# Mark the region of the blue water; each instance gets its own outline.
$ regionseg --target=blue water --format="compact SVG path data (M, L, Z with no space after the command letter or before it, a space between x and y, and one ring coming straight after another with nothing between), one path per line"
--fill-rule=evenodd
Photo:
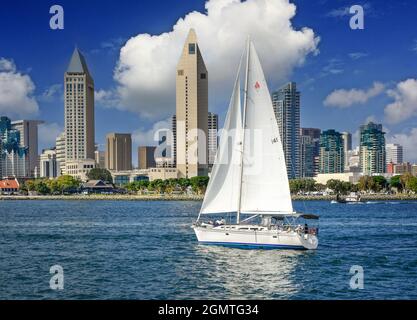
M296 210L321 215L319 248L316 252L275 250L247 250L199 245L190 226L200 207L200 202L128 202L104 201L90 202L54 201L1 201L0 206L0 299L417 299L417 202L370 202L366 204L343 205L326 202L295 202ZM64 268L64 291L54 291L49 288L49 267L57 264ZM364 290L352 290L348 284L352 275L348 272L353 264L364 268Z

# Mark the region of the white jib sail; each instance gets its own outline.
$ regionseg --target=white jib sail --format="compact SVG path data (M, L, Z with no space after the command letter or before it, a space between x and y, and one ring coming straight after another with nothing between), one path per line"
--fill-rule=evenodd
M249 47L247 100L246 109L245 139L244 143L241 206L241 213L261 213L277 215L293 213L293 209L284 155L277 122L274 114L270 95L259 59L252 42Z
M242 123L241 110L240 87L240 80L238 76L235 84L224 126L220 136L219 146L213 166L211 175L201 210L200 214L224 213L237 212L239 204L240 180L240 163L242 144Z

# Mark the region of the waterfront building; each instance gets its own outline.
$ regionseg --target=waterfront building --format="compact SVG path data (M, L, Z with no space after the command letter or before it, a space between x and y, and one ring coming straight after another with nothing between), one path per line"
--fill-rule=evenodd
M176 150L177 166L180 177L190 177L207 175L208 146L207 142L208 108L208 73L197 41L197 37L194 29L191 29L186 40L176 71L176 117L177 123L176 130Z
M388 165L387 166L387 173L391 173L394 175L402 175L408 173L412 174L413 165L408 162L404 163L400 163L394 164L396 163L391 163Z
M304 178L313 177L318 174L319 170L320 138L321 130L316 128L301 128L300 131L300 177Z
M288 175L290 179L292 179L300 177L300 93L297 89L295 82L290 82L275 92L272 93L272 99L275 116L278 124L286 162Z
M344 145L345 163L344 165L345 167L345 171L349 166L349 158L348 154L352 149L352 134L348 132L341 132L342 136Z
M8 195L17 193L18 191L19 193L20 185L17 179L13 179L9 178L8 179L0 180L0 195L4 194Z
M82 160L67 160L66 163L66 174L71 176L82 181L87 181L89 180L87 176L88 172L95 168L96 168L96 163L94 159L86 159Z
M353 184L357 184L362 176L363 175L359 172L345 172L341 173L333 173L319 174L314 178L315 182L321 184L326 185L329 180L338 180L344 182L349 182Z
M40 157L40 177L43 178L55 178L60 176L59 162L57 160L57 153L55 148L53 149L49 149L43 150L43 151Z
M132 143L131 134L111 133L106 136L106 144L105 165L106 169L116 171L132 170Z
M65 160L72 162L78 160L94 159L95 145L94 95L94 81L89 71L84 57L77 48L75 49L64 77L65 133Z
M218 115L211 112L209 112L208 115L208 163L210 167L214 164L218 146Z
M65 164L66 152L65 133L66 132L63 132L57 137L55 151L56 149L56 158L58 165L58 176L63 175L65 174L66 170Z
M403 163L403 148L401 145L397 144L387 144L386 147L386 163L389 164L389 163L398 164Z
M369 175L385 173L386 171L386 159L385 132L383 132L382 124L376 124L370 121L369 123L360 127L360 164L361 170L364 175Z
M12 128L11 120L7 117L0 117L0 178L5 177L25 178L29 176L30 172L29 172L28 149L26 146L22 146L21 139L21 131Z
M322 132L320 139L320 174L337 173L344 173L344 147L342 135L338 132L334 130L329 130Z
M39 168L38 142L38 125L42 124L44 121L32 120L20 120L11 122L12 128L20 132L20 146L28 149L27 153L28 171L29 169L28 175L31 177L35 177L39 176L38 168Z
M98 168L105 168L105 163L106 155L105 151L96 150L95 153L95 160Z
M142 146L138 147L138 155L139 169L145 169L154 168L156 167L155 156L156 147L152 146Z
M412 167L411 171L412 175L417 177L417 164L413 164Z

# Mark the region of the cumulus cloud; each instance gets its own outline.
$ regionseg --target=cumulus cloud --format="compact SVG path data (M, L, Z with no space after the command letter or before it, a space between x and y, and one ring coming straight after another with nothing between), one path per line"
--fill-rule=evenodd
M97 91L95 91L95 101L98 106L107 107L117 107L120 102L120 98L115 90L105 90L101 89Z
M140 34L132 38L122 47L114 76L118 84L116 95L120 98L121 103L117 103L114 107L135 112L144 116L161 118L173 113L175 108L175 69L190 27L196 30L200 47L209 72L210 90L210 104L223 103L230 93L241 53L244 47L247 35L251 35L262 61L266 74L270 80L277 81L285 78L295 66L302 64L309 53L316 54L319 39L310 28L303 28L297 31L290 23L296 12L296 6L287 0L208 0L205 5L206 13L193 11L177 21L171 31L158 35Z
M20 117L36 115L39 111L39 107L37 102L33 95L35 88L35 86L31 79L28 75L24 75L17 71L15 63L11 60L0 58L0 114L12 117Z
M384 108L386 121L392 124L396 124L413 117L417 116L417 79L408 79L399 83L398 83L395 89L389 90L387 92L390 97L395 100Z
M63 91L62 84L53 84L44 91L40 97L38 97L38 100L45 102L51 102L55 100L57 98L62 98L63 100Z
M54 146L55 146L57 136L63 131L63 129L59 124L55 123L45 123L40 125L39 124L38 130L39 144L42 149L46 148L50 148Z
M417 162L417 128L413 128L407 133L396 134L387 138L388 143L397 143L403 146L404 150L404 157L406 161L415 162Z
M385 87L383 83L375 82L372 87L367 90L357 89L352 89L348 90L344 89L339 89L334 91L329 95L328 95L324 101L325 106L333 107L346 108L351 106L355 104L364 104L370 99L382 93Z

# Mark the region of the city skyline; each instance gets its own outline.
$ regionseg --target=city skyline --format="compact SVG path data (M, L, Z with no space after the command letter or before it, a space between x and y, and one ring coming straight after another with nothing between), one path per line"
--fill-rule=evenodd
M61 1L65 11L66 22L64 31L48 30L47 14L49 7L45 1L39 4L25 3L32 13L27 19L11 20L11 16L20 17L19 6L5 4L7 16L1 14L0 25L6 32L2 37L4 45L0 51L1 73L23 83L27 94L9 108L0 101L0 113L15 119L43 119L46 123L40 126L40 149L48 148L64 126L62 104L63 89L62 78L69 54L76 44L84 53L96 83L97 143L103 146L107 132L132 132L134 147L149 144L152 129L166 122L175 107L175 92L173 84L168 84L165 79L175 77L175 64L169 61L178 59L183 41L169 42L166 53L159 47L153 48L160 51L158 57L162 63L158 73L164 75L163 82L155 77L159 92L149 87L149 93L135 99L144 105L143 111L153 107L161 116L138 114L139 106L128 107L125 100L119 102L112 94L112 90L121 87L130 92L132 88L124 85L133 74L115 72L119 63L132 59L132 65L123 65L133 72L138 70L135 47L138 42L144 49L154 44L145 39L145 33L157 36L167 31L169 38L184 39L188 27L193 23L197 33L201 27L201 21L192 23L187 15L193 11L199 12L199 19L214 25L200 36L200 44L206 53L207 67L211 71L209 109L218 114L222 124L232 81L223 75L231 73L238 65L220 65L219 57L224 56L227 62L239 56L243 46L227 47L228 51L220 50L222 42L214 34L221 25L216 26L213 14L204 10L205 1L172 3L156 23L155 14L162 15L158 7L165 8L167 3L158 1L151 7L128 1L130 10L124 10L125 19L110 19L115 3L103 4L89 27L84 16L94 4L84 3L83 16L74 17L80 5L75 2ZM290 30L275 29L283 34L270 37L270 33L262 33L257 23L250 20L252 37L259 46L270 88L274 90L289 81L295 81L303 95L301 121L301 127L317 127L325 130L333 127L341 132L349 131L355 136L354 141L358 141L358 127L369 119L383 123L387 130L387 143L401 143L407 151L404 160L415 162L417 158L416 144L415 108L407 93L415 87L416 67L415 36L407 25L412 19L412 10L403 10L417 5L409 1L381 6L375 1L365 2L365 30L350 30L349 15L342 9L351 4L347 1L334 2L326 1L319 6L312 2L292 0L294 7L283 2L283 12L289 12L296 7L296 14L289 13L282 18L292 23ZM319 42L315 43L311 35L299 34L306 46L299 48L304 53L299 61L290 61L282 66L282 56L276 56L277 62L271 61L265 50L283 37L303 28L308 27ZM387 19L403 30L401 34L392 34ZM184 26L173 33L172 28L179 18L185 18ZM26 37L28 27L41 35L35 40ZM391 112L396 105L404 111L406 118ZM148 81L138 84L138 92L142 92ZM268 21L266 28L273 31L275 25ZM270 11L274 18L281 17L280 12ZM147 76L148 69L144 69L138 77ZM94 23L99 19L107 21L106 25ZM169 96L168 102L159 100L160 96ZM262 7L261 1L254 1L256 7ZM287 51L292 43L285 42ZM35 50L40 54L27 54ZM246 27L241 32L250 33ZM389 124L386 115L393 120Z

